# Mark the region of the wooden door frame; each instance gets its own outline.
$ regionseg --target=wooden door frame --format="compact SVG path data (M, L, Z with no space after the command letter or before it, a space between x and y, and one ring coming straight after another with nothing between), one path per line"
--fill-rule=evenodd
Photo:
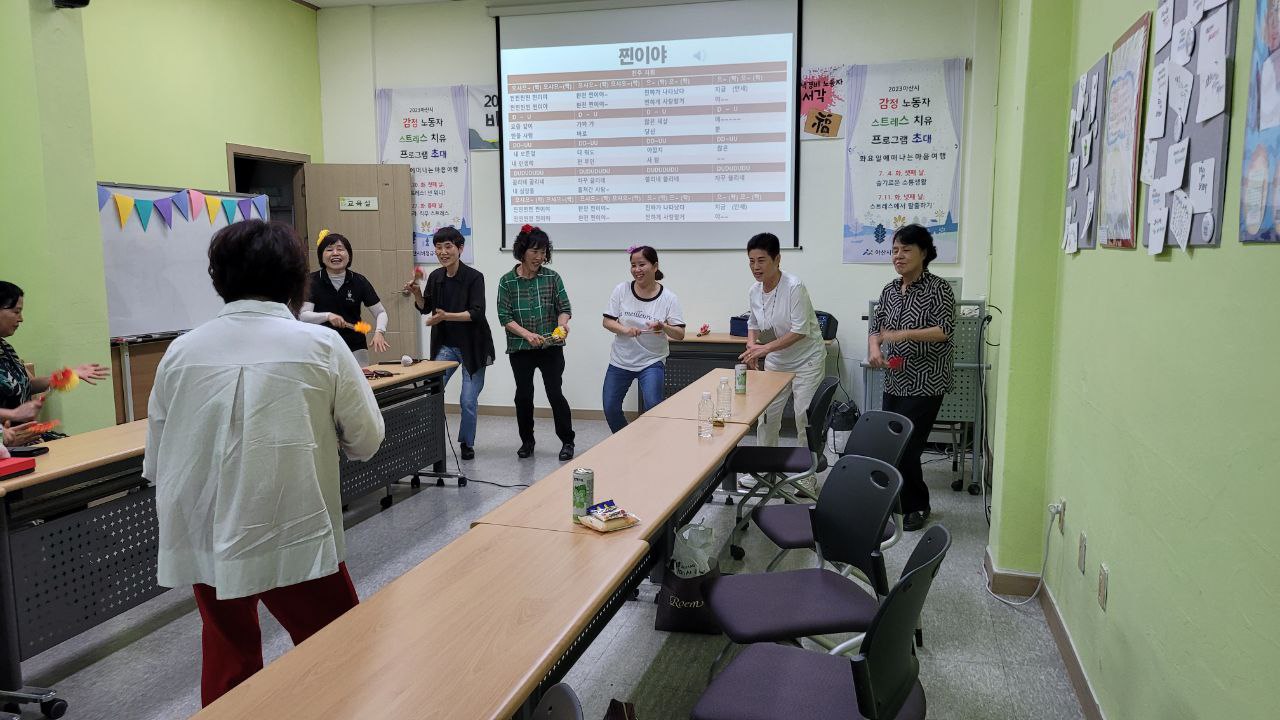
M298 168L293 181L295 221L305 241L308 233L305 192L302 167L311 163L311 156L307 154L231 143L226 143L228 175L228 188L235 191L235 159L239 157L268 160L288 164L296 164Z

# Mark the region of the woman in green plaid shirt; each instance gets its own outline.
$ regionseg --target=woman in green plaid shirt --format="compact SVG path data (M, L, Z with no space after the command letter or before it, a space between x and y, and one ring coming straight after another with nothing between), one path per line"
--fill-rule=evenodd
M498 319L506 330L507 352L513 371L516 388L515 400L517 423L522 444L517 453L520 458L528 458L534 450L534 370L541 371L545 391L552 409L556 434L562 443L559 459L565 462L573 457L575 434L572 425L570 407L562 392L562 379L565 366L563 346L568 333L571 309L561 276L544 265L551 261L552 245L544 230L525 224L516 238L512 253L519 263L499 279L497 297Z

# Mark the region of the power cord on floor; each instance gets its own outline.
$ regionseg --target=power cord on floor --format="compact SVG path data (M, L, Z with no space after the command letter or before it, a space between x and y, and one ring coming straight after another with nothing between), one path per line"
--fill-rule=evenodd
M507 489L526 488L530 485L526 483L520 483L508 485L490 481L476 479L468 476L464 476L461 472L460 460L455 449L450 430L447 413L443 413L445 429L445 436L449 447L450 453L453 457L455 466L459 471L459 476L464 477L468 483L478 483Z
M1049 542L1051 533L1055 520L1062 511L1061 505L1055 503L1048 506L1050 517L1047 525L1044 543L1044 552L1041 569L1036 587L1032 594L1024 600L1017 602L1004 599L993 592L990 587L990 578L987 576L985 562L982 567L982 572L984 580L984 587L989 595L1005 605L1019 607L1027 604L1035 599L1044 585L1044 579L1049 551Z

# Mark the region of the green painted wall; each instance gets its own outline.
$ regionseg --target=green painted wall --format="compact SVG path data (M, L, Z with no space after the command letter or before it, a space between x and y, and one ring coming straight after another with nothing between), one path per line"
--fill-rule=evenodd
M1276 437L1274 414L1280 383L1270 361L1280 353L1280 325L1273 317L1280 271L1280 247L1242 246L1237 239L1240 168L1254 2L1241 2L1226 198L1220 219L1227 229L1222 247L1150 258L1142 251L1092 250L1070 258L1056 252L1062 223L1063 159L1070 86L1140 15L1156 6L1151 0L1009 0L1005 5L1004 43L1018 54L1004 55L997 165L1014 198L1005 204L997 191L997 244L993 252L993 301L1012 303L999 356L995 516L991 544L997 567L1038 571L1048 501L1067 498L1066 537L1051 533L1047 581L1104 712L1110 718L1274 718L1274 689L1262 680L1280 659L1280 573L1273 558L1280 536L1271 514L1280 496L1269 448ZM1103 561L1111 572L1109 606L1103 612L1097 604L1097 576ZM1078 535L1089 537L1086 573L1076 570ZM1056 36L1068 45L1056 61L1039 51ZM1056 30L1033 22L1041 12L1068 16ZM1006 86L1025 95L1022 107L1006 106ZM1044 374L1038 382L1017 382L1024 370ZM1022 293L1024 284L1053 286L1051 291ZM1044 343L1039 350L1021 346L1023 337ZM1036 100L1037 84L1049 86Z
M231 143L309 154L314 162L322 159L319 70L315 11L288 0L132 0L94 3L83 11L96 162L100 180L221 190L229 189L225 145Z
M0 278L19 284L25 292L24 322L11 341L21 356L45 374L62 365L109 361L102 259L95 200L93 154L81 19L77 12L54 11L50 3L39 0L14 0L0 4L0 98L0 159L0 215L6 222L0 237ZM46 406L45 418L62 418L66 430L77 432L114 423L114 405L110 384L93 387L84 385L68 395L55 394Z

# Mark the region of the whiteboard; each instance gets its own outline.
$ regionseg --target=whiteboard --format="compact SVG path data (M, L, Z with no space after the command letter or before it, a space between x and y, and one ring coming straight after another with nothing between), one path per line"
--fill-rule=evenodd
M219 207L211 224L205 207L200 208L200 216L186 219L174 209L172 227L166 226L158 211L153 211L145 231L135 208L122 227L114 200L109 198L100 210L110 335L114 338L187 331L214 317L225 305L214 290L208 274L208 245L214 234L229 224ZM99 183L108 191L146 200L171 197L179 190ZM253 197L234 193L217 193L215 197L242 199Z

